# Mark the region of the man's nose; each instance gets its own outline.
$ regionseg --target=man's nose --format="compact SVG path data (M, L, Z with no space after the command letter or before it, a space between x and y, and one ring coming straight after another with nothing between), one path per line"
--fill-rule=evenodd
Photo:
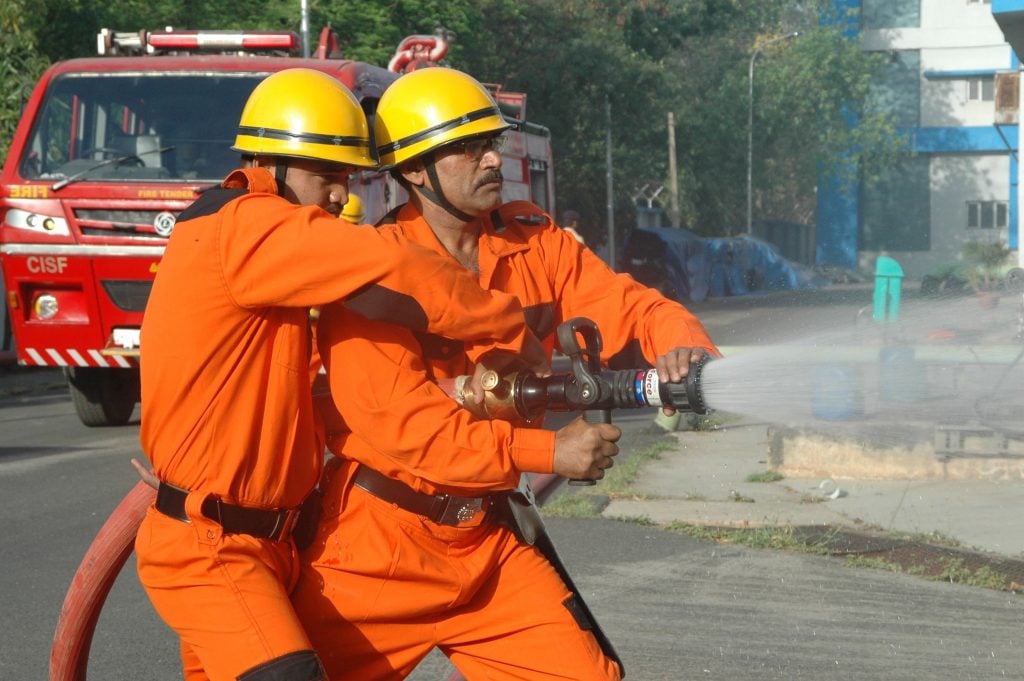
M330 192L330 202L343 206L347 203L349 195L348 184L347 182L343 183L336 183Z
M494 149L488 149L482 156L480 162L481 167L486 168L501 169L503 162L500 152Z

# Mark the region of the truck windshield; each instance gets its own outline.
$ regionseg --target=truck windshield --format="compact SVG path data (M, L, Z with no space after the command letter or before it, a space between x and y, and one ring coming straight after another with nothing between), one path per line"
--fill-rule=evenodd
M18 167L24 179L61 181L72 177L82 181L117 182L217 182L238 165L239 154L232 151L237 123L248 95L266 73L132 73L83 73L62 75L52 81Z

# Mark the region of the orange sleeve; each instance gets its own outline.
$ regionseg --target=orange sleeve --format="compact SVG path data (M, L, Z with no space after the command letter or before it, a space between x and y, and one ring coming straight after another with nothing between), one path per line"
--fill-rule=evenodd
M421 347L410 331L390 324L366 321L340 305L329 305L322 310L318 332L321 352L327 367L333 401L350 432L342 438L331 440L333 451L359 461L415 487L431 486L426 492L476 492L513 488L522 472L552 472L554 454L554 432L537 429L515 427L507 421L477 419L448 396L429 378L421 358Z
M312 307L348 297L357 292L367 301L360 311L394 323L463 341L474 360L492 348L520 352L526 335L521 306L512 295L482 290L473 276L455 263L409 242L397 234L383 234L369 226L356 226L333 217L316 207L297 207L276 196L249 193L231 202L221 211L217 239L225 286L238 305L245 308L276 306Z
M718 357L719 352L701 322L680 303L666 298L657 291L636 282L631 276L614 272L588 248L551 222L534 237L542 253L542 259L549 270L546 274L557 292L555 303L562 319L583 316L593 320L601 332L603 344L602 359L606 361L634 339L638 340L645 357L653 366L656 357L678 347L701 347Z

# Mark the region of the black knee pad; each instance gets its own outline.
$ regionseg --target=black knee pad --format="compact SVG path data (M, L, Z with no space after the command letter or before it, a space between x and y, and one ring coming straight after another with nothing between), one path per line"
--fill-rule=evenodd
M237 681L326 681L327 677L323 667L315 652L311 650L305 650L287 654L261 664L249 670L237 677Z

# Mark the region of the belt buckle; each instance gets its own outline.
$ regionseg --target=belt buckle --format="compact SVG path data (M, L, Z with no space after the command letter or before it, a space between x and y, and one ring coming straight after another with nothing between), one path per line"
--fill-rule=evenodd
M472 520L482 511L486 497L462 497L449 495L446 501L444 510L437 522L443 525L456 526Z
M300 513L300 509L289 509L277 512L277 519L269 537L272 541L283 541L287 539L295 527Z

